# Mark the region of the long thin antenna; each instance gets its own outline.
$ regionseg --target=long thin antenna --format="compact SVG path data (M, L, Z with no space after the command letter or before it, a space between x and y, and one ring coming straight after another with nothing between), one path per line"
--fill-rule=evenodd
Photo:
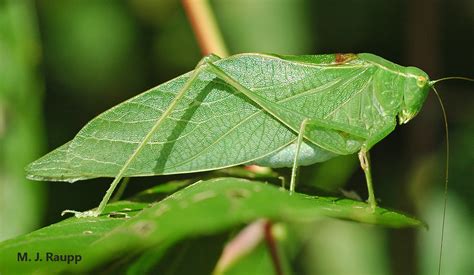
M439 259L438 270L438 275L442 274L441 273L441 268L442 256L444 236L445 224L447 204L448 185L449 173L449 152L450 154L449 145L449 135L447 117L445 109L440 96L434 86L430 87L432 88L436 95L441 107L443 115L445 127L446 145L446 159L445 174L444 197L444 201L442 221L442 227L440 245Z
M452 76L450 77L445 77L440 79L434 80L429 82L429 83L434 89L433 85L441 81L448 80L464 80L474 82L474 79L472 78L464 77Z

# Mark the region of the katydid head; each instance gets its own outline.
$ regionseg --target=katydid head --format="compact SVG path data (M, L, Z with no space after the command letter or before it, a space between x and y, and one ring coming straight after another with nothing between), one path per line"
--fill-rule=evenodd
M404 124L411 120L421 109L427 96L431 86L428 75L421 70L415 67L406 67L406 73L411 76L406 79L405 84L403 95L403 99L400 112L398 115L399 121L400 124Z

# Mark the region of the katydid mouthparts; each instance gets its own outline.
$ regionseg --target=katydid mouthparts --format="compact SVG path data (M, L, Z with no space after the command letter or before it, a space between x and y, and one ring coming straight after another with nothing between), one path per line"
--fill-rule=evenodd
M401 66L372 54L335 54L295 56L249 53L235 55L222 59L212 54L203 58L194 70L144 92L106 111L90 121L72 140L32 163L26 168L28 179L71 182L100 177L114 177L113 181L97 209L84 212L65 210L79 217L97 216L101 214L120 180L127 177L179 174L212 170L245 164L255 164L271 167L292 167L290 193L295 190L297 166L323 162L336 156L358 153L361 166L365 173L369 196L368 203L373 210L376 206L371 174L369 150L395 129L396 125L408 123L421 109L429 91L437 81L430 81L428 75L418 68Z

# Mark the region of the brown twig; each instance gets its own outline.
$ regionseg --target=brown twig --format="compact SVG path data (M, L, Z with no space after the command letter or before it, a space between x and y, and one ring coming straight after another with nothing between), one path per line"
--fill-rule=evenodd
M222 37L214 16L207 0L181 0L188 18L190 22L203 55L207 55L213 53L221 57L225 57L228 56L228 52Z
M278 275L283 275L283 271L280 259L278 253L278 249L277 244L272 232L272 225L271 221L267 220L264 225L264 236L267 246L268 249L270 253L274 268L275 268L275 274Z

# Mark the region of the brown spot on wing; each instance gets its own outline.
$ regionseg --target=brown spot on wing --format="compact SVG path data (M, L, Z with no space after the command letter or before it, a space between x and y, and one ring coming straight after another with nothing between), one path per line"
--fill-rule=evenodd
M358 57L355 54L351 53L341 54L343 53L338 53L336 54L335 55L335 63L338 64L342 64L349 61L354 59Z

